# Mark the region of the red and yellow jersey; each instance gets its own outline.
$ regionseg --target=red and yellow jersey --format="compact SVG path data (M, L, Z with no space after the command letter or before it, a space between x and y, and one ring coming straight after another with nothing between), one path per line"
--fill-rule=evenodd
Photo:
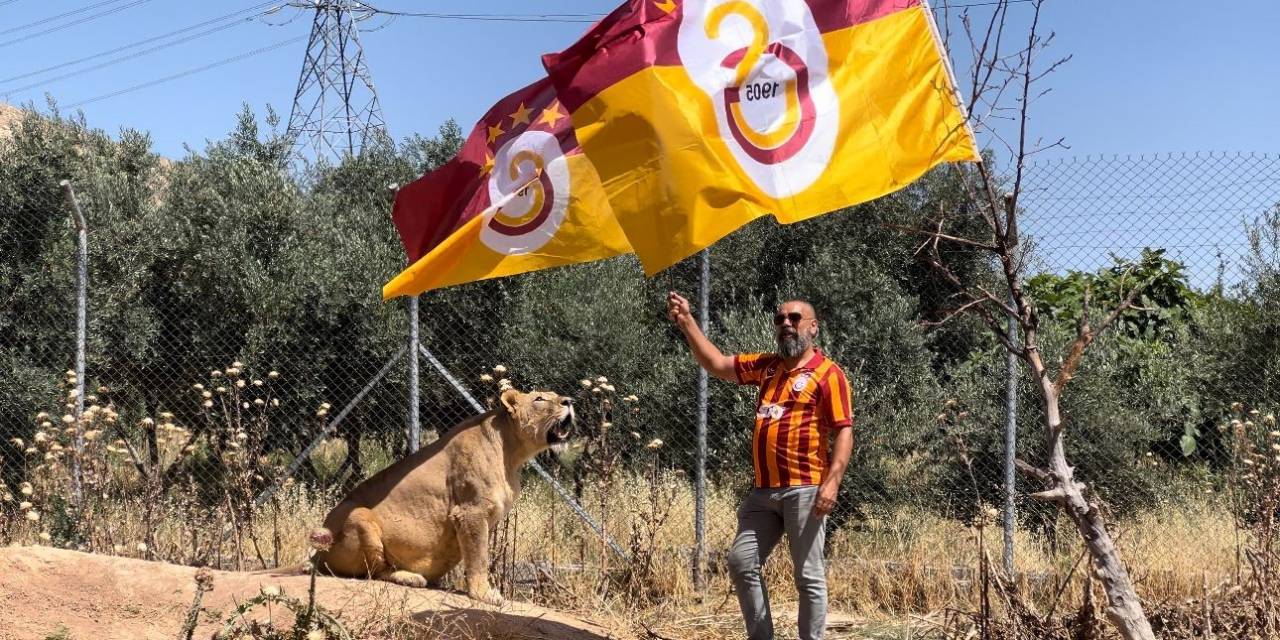
M787 370L781 357L770 353L739 354L733 359L737 383L759 386L752 446L756 488L817 485L821 483L828 465L830 434L839 429L852 426L853 405L850 386L842 368L816 349L813 357L795 369Z

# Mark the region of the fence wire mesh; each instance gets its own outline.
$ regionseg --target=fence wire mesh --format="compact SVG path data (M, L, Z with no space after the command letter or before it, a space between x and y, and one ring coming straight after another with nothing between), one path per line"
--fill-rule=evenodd
M128 134L116 142L73 121L27 118L0 145L0 454L3 464L0 540L233 568L272 566L303 558L306 535L347 490L408 452L410 359L418 357L420 427L424 444L491 404L501 382L575 396L580 420L571 450L535 459L547 476L526 472L524 495L495 538L494 575L505 590L531 589L545 601L613 590L652 600L728 590L723 557L735 531L737 503L750 485L754 390L712 380L707 391L706 485L697 485L699 399L696 367L664 310L666 291L699 294L701 264L694 257L647 281L629 256L431 292L419 300L419 345L412 344L405 301L381 302L378 288L403 265L389 217L389 184L404 183L446 155L439 139L372 151L339 167L316 167L301 180L277 169L278 148L248 132L175 163L159 160ZM1238 571L1237 531L1248 526L1231 478L1242 469L1233 418L1267 432L1280 394L1280 209L1280 156L1203 154L1081 159L1033 164L1021 199L1025 285L1041 311L1043 353L1056 358L1073 336L1085 296L1100 315L1128 282L1147 282L1139 302L1091 352L1063 402L1071 461L1104 505L1144 596L1158 598L1198 592L1206 575ZM967 597L979 555L999 556L1005 481L1006 355L981 324L965 317L934 326L948 311L947 291L914 253L919 240L894 229L961 201L952 172L938 171L899 193L853 210L785 228L765 221L746 227L710 250L709 335L727 352L769 351L773 346L772 307L795 296L812 301L821 318L820 344L847 372L854 387L857 448L828 527L830 601L838 610L929 610ZM1033 595L1050 596L1081 553L1077 534L1055 510L1027 498L1034 488L1017 481L1012 537L1013 564ZM76 377L76 236L60 179L69 178L89 222L86 373ZM1016 371L1018 456L1033 460L1042 453L1041 407L1024 369ZM994 273L985 256L956 251L954 267L974 279ZM786 554L776 554L767 571L782 594L789 588ZM705 558L697 557L696 496L705 496ZM693 580L702 561L707 583Z

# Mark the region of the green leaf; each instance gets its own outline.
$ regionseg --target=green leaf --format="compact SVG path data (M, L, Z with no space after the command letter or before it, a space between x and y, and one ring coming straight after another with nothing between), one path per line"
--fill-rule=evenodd
M1182 452L1185 457L1190 457L1196 451L1197 443L1195 438L1188 434L1189 435L1183 435L1180 440Z

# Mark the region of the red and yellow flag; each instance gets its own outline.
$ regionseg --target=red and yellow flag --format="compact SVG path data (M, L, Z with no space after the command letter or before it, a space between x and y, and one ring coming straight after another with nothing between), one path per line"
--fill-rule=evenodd
M401 189L395 200L392 217L411 265L383 287L384 300L401 295L414 295L437 288L630 253L630 248L610 209L596 173L578 145L567 111L562 107L549 80L543 79L500 100L478 123L454 159Z
M599 174L612 208L649 276L712 243L742 225L767 213L788 224L900 190L939 162L981 160L924 0L631 0L598 23L576 44L543 60L564 106L570 110L579 141Z

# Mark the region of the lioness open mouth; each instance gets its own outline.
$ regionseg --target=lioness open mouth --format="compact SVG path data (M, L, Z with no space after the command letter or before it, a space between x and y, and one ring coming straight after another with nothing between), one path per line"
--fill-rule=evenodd
M572 411L568 411L562 419L548 430L546 436L547 443L555 452L560 453L566 448L572 431L574 420L574 415Z

